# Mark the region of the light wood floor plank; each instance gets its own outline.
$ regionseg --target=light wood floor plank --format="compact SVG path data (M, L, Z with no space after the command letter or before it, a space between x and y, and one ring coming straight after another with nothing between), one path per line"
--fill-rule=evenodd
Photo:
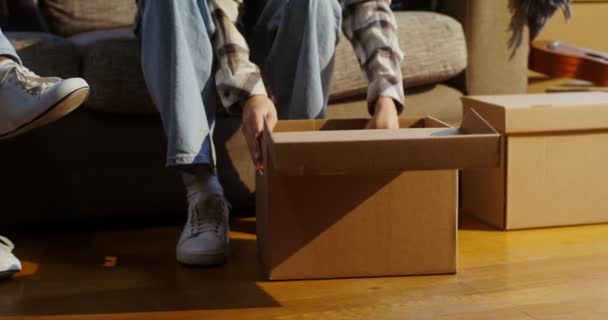
M232 260L221 268L198 269L179 266L174 261L174 245L179 231L177 226L127 230L12 235L18 247L16 252L24 261L25 271L16 278L0 284L0 320L47 320L64 319L107 320L224 319L273 319L278 320L323 319L437 319L453 320L500 319L517 320L608 319L608 225L601 225L505 232L494 230L474 220L464 219L461 223L459 235L459 271L457 275L339 280L269 282L261 281L256 257L255 220L245 219L234 224Z

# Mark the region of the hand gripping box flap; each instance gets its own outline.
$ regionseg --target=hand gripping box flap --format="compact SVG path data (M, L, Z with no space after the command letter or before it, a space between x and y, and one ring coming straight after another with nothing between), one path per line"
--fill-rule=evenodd
M310 120L280 121L272 131L265 127L264 138L267 154L271 159L274 169L283 174L293 175L312 174L336 174L352 172L382 171L432 170L498 167L501 161L500 134L472 109L465 114L460 128L454 128L432 117L399 119L401 129L395 130L363 129L368 120L362 119L336 120Z

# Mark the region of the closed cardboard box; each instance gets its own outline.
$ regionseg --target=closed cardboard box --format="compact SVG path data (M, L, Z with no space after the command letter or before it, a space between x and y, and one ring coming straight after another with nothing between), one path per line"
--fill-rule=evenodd
M572 225L608 222L608 189L605 184L608 179L608 93L597 92L565 93L466 97L464 101L465 110L474 109L503 135L503 160L500 168L487 170L464 170L461 176L462 212L476 216L489 223L503 229L516 229Z
M272 280L309 279L454 273L456 269L456 242L458 195L458 168L473 166L480 167L498 166L500 143L498 134L476 114L469 114L461 128L452 128L432 118L402 119L400 130L363 130L367 120L326 120L280 121L273 131L265 130L264 143L265 174L257 176L257 223L259 251L266 277Z

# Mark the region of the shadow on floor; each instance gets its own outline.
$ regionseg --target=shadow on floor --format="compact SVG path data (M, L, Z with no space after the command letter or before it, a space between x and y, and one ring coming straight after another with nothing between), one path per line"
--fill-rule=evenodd
M233 239L231 257L227 265L213 268L192 268L179 265L175 261L175 244L180 228L172 227L153 228L96 232L31 234L17 234L14 239L17 246L15 253L24 261L25 272L10 281L0 283L0 314L17 316L79 314L96 314L246 308L270 307L277 306L277 302L257 286L256 282L261 278L257 264L255 240Z
M231 230L248 234L256 236L256 221L255 217L248 217L246 218L241 218L236 220L232 223L231 224Z
M493 226L489 225L475 217L466 214L460 213L459 215L458 230L468 230L491 231L501 231Z

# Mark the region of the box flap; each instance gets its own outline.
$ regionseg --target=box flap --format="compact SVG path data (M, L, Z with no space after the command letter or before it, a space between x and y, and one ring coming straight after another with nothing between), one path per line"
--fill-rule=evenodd
M368 120L363 119L345 120L314 120L280 121L271 133L267 127L264 136L264 142L275 169L284 174L336 174L349 172L453 169L480 167L497 167L500 163L500 135L475 112L472 110L466 115L461 128L452 128L438 120L429 117L401 119L401 130L371 130L363 129Z
M555 132L566 131L593 130L608 129L608 92L574 92L572 93L559 93L483 96L462 97L465 108L473 108L483 112L484 117L491 117L494 119L488 119L498 131L512 134L523 133Z

